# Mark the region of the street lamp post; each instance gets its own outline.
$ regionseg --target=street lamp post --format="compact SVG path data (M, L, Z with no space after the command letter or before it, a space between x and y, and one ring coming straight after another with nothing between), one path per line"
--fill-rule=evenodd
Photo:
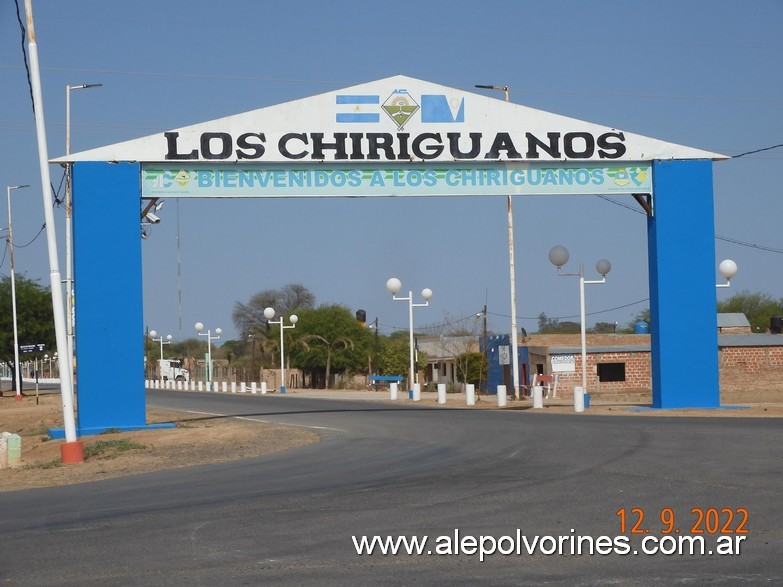
M150 339L154 342L160 342L160 359L163 360L163 344L171 344L172 339L172 335L170 334L165 337L165 342L162 334L159 338L155 338L157 335L157 331L153 330L149 332ZM161 382L163 377L161 364L159 363L159 371Z
M280 394L286 394L285 377L284 352L284 329L294 329L298 320L298 315L293 314L289 317L290 325L284 325L284 319L282 315L278 320L273 320L275 313L275 309L268 307L264 310L264 314L269 324L279 324L280 328L280 354L281 376Z
M721 275L726 279L726 283L722 284L716 284L716 288L726 288L730 287L730 280L737 274L738 270L737 263L730 259L724 259L719 265L718 269Z
M415 372L414 365L414 353L413 318L413 307L425 307L429 305L429 301L433 294L432 290L428 288L422 290L421 295L425 302L423 303L414 303L412 291L409 291L408 297L398 297L396 294L402 289L402 284L400 280L396 278L390 278L386 284L386 288L392 295L392 299L396 301L407 301L409 306L409 357L410 361L409 380L409 394L413 394L414 390L414 385L417 381L418 376Z
M65 243L66 255L65 266L66 328L68 371L68 376L71 382L71 388L73 388L74 344L74 311L73 304L74 300L72 272L73 268L72 223L72 200L71 177L72 164L68 164L66 170L65 212L66 216L65 233ZM101 87L103 84L84 84L80 85L66 85L66 155L70 155L71 150L70 113L70 95L72 90Z
M287 328L296 328L296 323L299 322L299 316L292 314L288 319L292 323L287 327L283 322L283 318L281 315L279 320L272 320L275 316L275 308L266 308L264 311L264 316L269 324L280 324L280 393L285 395L285 364L284 360L285 356L283 337L283 331Z
M584 275L584 265L580 264L578 273L565 273L561 272L562 266L568 262L570 255L567 248L561 245L557 245L549 251L549 259L552 264L556 266L559 276L578 276L580 281L580 323L581 345L582 379L582 389L583 393L587 393L587 371L586 348L586 320L585 297L585 285L606 283L606 275L611 271L611 263L605 259L600 259L596 264L596 270L602 276L602 280L585 280Z
M19 350L16 295L14 263L14 247L12 227L11 191L17 189L31 187L28 185L17 185L15 186L7 186L8 221L10 269L10 274L12 301L12 308L14 351L15 379L16 392L15 401L22 401L21 388L21 381L19 361Z
M509 266L511 309L511 335L513 384L514 388L514 399L520 400L520 392L517 325L515 274L514 237L512 198L509 193L507 196L507 220L508 232ZM505 94L505 101L509 103L509 86L475 85L476 88L503 91Z
M211 341L220 339L220 335L222 334L222 328L215 328L216 337L211 335L211 330L208 329L206 333L203 333L204 328L204 324L198 321L195 325L195 329L200 336L206 336L208 341L207 377L207 381L211 389L212 379L212 368L211 345Z

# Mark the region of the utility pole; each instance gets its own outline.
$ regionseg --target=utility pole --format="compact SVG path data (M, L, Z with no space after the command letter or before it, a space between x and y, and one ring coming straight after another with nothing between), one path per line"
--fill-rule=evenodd
M78 441L75 421L73 387L71 377L61 375L68 373L72 366L67 364L69 359L67 343L66 321L57 249L57 243L54 219L48 151L46 136L39 61L32 9L32 0L25 0L28 40L28 51L30 58L30 74L35 116L45 224L46 228L54 325L60 375L65 437L66 442L61 445L62 462L66 464L84 462L83 443Z

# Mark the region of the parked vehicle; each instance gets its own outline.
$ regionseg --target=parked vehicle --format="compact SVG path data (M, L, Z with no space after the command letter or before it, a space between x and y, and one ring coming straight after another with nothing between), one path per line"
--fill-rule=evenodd
M178 359L159 359L158 364L160 375L162 380L189 381L189 371L182 367L182 361Z

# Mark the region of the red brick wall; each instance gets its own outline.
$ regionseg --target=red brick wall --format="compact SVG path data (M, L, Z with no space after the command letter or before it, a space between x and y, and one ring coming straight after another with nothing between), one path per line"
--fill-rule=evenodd
M742 367L746 373L757 373L767 367L783 367L783 347L724 347L719 350L719 363L722 368Z
M587 382L588 388L602 395L617 393L632 393L648 391L651 389L651 375L650 354L646 352L619 352L615 353L587 353ZM582 385L582 355L577 353L575 357L576 365L575 373L559 373L558 394L562 391L565 398L573 394L573 387ZM597 365L601 363L625 363L625 381L607 382L598 382Z
M721 403L744 402L777 402L783 400L783 347L724 347L719 350Z
M719 349L720 384L722 403L734 401L783 401L783 346L764 346L724 347ZM587 379L588 388L600 398L610 399L614 396L651 394L651 375L650 352L592 353L588 352ZM548 357L543 355L550 346L578 347L579 341L578 335L534 335L528 343L531 372L535 372L536 363L544 364L545 375L551 374L551 364ZM573 387L581 385L581 354L577 351L575 355L575 373L559 373L558 396L566 398L572 397ZM597 365L601 363L617 363L625 363L626 377L625 382L598 382ZM641 344L646 341L636 339L642 335L603 335L606 340L588 340L589 345L608 344ZM686 373L683 382L689 383Z

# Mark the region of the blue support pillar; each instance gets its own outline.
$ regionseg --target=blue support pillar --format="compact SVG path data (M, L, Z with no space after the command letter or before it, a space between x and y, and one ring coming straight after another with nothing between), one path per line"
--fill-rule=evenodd
M100 433L108 429L130 430L146 427L146 413L144 379L142 264L140 229L140 171L139 164L91 162L74 163L73 174L73 207L74 287L75 291L77 387L78 393L77 432L79 436Z
M715 408L720 406L719 387L715 276L714 214L712 184L712 162L701 160L676 160L653 162L654 216L648 219L648 244L650 293L653 408L681 408L688 407Z

